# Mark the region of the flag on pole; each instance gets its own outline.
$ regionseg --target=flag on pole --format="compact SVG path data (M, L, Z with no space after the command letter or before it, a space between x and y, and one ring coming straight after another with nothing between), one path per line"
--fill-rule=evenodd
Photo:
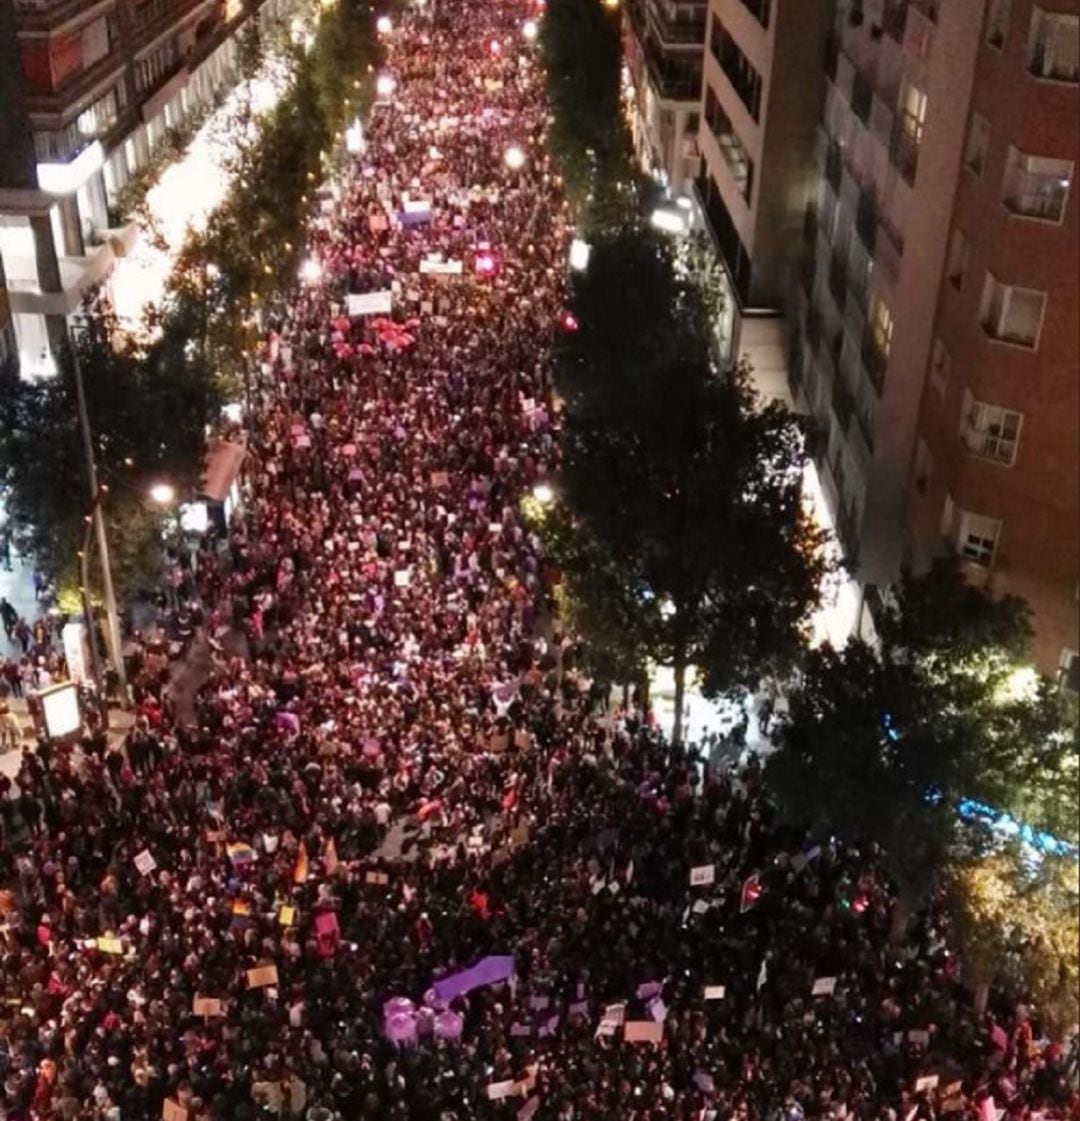
M303 841L300 841L293 872L293 880L295 884L303 884L307 880L309 872L309 861L305 846Z
M324 850L322 860L325 870L328 875L333 875L339 864L335 843L332 837L327 840Z

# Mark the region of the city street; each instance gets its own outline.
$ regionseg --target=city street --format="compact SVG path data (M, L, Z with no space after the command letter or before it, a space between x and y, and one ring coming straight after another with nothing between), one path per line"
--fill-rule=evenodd
M575 228L545 137L551 123L537 37L545 0L417 0L375 16L386 51L372 112L345 181L326 189L289 299L262 309L240 508L193 578L211 618L183 664L134 681L138 701L123 760L24 769L25 788L5 806L5 878L0 1033L4 1116L47 1121L262 1121L273 1116L314 1121L928 1121L953 1109L966 1121L1067 1116L1062 1051L1005 1004L983 1012L961 997L948 920L932 901L890 945L897 895L876 848L791 826L766 794L754 751L716 766L662 734L656 713L597 695L574 636L564 635L533 515L554 501L560 452L552 344L580 327L568 310L567 257ZM690 733L731 729L743 714L732 705L718 716L694 695ZM748 747L764 746L750 699ZM11 593L25 603L24 571L15 573Z

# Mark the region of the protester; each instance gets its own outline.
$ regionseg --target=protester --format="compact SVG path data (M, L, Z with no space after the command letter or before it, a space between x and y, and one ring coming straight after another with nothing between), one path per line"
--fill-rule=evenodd
M167 660L147 650L139 659L137 721L125 744L107 748L100 734L73 749L25 753L16 796L0 793L0 862L5 874L0 1065L6 1116L75 1119L373 1118L462 1121L469 1118L792 1121L802 1117L935 1118L939 1108L990 1121L985 1102L1014 1118L1075 1113L1062 1055L1039 1037L1039 1010L998 1007L977 1017L959 984L945 915L932 907L898 956L887 947L891 895L874 852L793 832L775 822L754 758L724 773L663 739L637 704L609 709L552 630L543 565L520 501L555 469L557 406L551 387L550 340L560 329L568 214L544 150L543 77L521 24L538 10L511 0L434 0L394 16L383 93L347 184L314 221L310 252L317 261L286 306L268 311L261 367L253 381L244 505L221 555L202 550L194 579L214 639L208 675L189 714L170 714ZM392 312L349 316L348 298L390 290ZM660 1025L660 1044L625 1042L618 1017ZM441 999L475 965L500 979ZM914 1080L936 1073L948 1099ZM515 144L527 157L516 169L504 157Z

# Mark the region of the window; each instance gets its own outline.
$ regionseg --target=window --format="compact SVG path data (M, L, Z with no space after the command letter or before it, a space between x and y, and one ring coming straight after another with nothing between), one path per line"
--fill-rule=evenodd
M1058 683L1060 689L1074 693L1080 692L1080 654L1065 647L1061 652L1059 663Z
M1039 78L1076 83L1080 78L1080 17L1058 12L1047 12L1036 5L1033 9L1028 45L1028 67L1031 73Z
M1016 215L1056 222L1062 221L1074 166L1071 161L1060 159L1027 155L1010 146L1008 150L1004 182L1003 200L1007 208Z
M749 202L752 190L754 165L733 126L721 107L711 86L706 86L705 117L731 174L744 198Z
M917 166L919 149L923 133L927 107L926 93L908 81L903 87L898 102L898 109L890 142L890 156L893 163L909 183L913 183Z
M932 347L930 362L929 375L930 384L940 398L944 398L949 377L951 373L951 357L940 337L935 337Z
M982 298L981 319L983 327L991 337L997 340L1034 349L1036 347L1045 305L1046 294L1041 291L1002 284L988 272Z
M982 175L989 146L990 134L990 125L988 120L978 113L973 112L970 122L965 157L965 166L976 176Z
M884 359L888 359L893 331L893 322L889 307L880 296L875 299L871 321L872 336L875 347Z
M961 555L979 565L988 566L992 563L1001 529L1001 521L965 511L958 511L956 546Z
M932 476L933 466L932 455L928 446L923 438L919 437L917 441L913 473L916 490L921 494L925 494Z
M969 391L965 390L960 435L969 452L977 456L1010 466L1015 460L1023 414L975 400Z
M967 266L969 254L969 243L960 229L954 227L950 241L947 264L946 274L950 284L958 291L962 288L963 278Z
M713 16L710 40L710 48L717 61L751 116L756 122L759 118L762 78L733 39L726 31L720 21Z
M989 45L999 50L1003 49L1008 34L1011 0L991 0L989 7L987 19L987 33L986 38Z

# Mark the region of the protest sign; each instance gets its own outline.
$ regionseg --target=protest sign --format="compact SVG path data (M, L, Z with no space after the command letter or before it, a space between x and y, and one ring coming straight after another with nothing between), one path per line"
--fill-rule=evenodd
M489 955L470 968L435 982L432 987L438 999L448 1002L473 989L509 979L514 975L514 958L509 955Z
M811 995L815 996L833 995L837 982L837 977L826 977L816 979L813 984Z
M461 275L463 271L463 262L459 260L449 260L445 261L432 258L426 258L420 261L419 272L423 274L436 275Z
M915 1082L915 1092L918 1093L935 1089L939 1083L939 1075L935 1074L918 1077Z
M162 1109L162 1115L163 1121L187 1121L188 1111L171 1099L166 1098L163 1102Z
M710 864L692 868L690 872L690 879L689 881L691 886L701 886L710 885L715 882L715 865Z
M270 963L265 963L246 971L247 987L251 989L278 985L278 973L276 964Z
M907 1034L907 1041L918 1046L927 1047L930 1039L929 1032L924 1030L910 1030Z
M217 998L212 998L196 996L193 1002L193 1013L198 1016L208 1017L207 1018L219 1016L223 1015L221 1000Z
M505 1099L515 1094L517 1084L512 1080L503 1081L489 1084L487 1088L487 1099L493 1101L497 1101Z
M295 907L291 905L283 905L280 910L278 918L280 926L291 926L295 918Z
M624 1024L624 1040L628 1043L645 1043L660 1044L663 1039L663 1024L650 1021L629 1021Z
M135 866L141 875L148 875L154 871L157 867L156 862L152 854L146 849L145 849L135 856L134 861Z
M100 952L112 955L123 955L123 947L120 939L112 936L104 936L97 939L96 946Z
M605 1007L602 1017L602 1022L608 1022L620 1025L625 1022L625 1012L626 1008L625 1003L618 1003L616 1004L610 1004Z
M361 294L347 294L346 299L347 312L350 317L356 317L376 314L381 315L389 314L392 309L392 292L387 290Z
M376 871L368 871L365 876L365 883L373 885L387 885L389 882L389 877L387 873Z
M724 999L726 990L725 986L719 985L712 985L704 987L704 1000L708 1001L713 1000L719 1000Z

